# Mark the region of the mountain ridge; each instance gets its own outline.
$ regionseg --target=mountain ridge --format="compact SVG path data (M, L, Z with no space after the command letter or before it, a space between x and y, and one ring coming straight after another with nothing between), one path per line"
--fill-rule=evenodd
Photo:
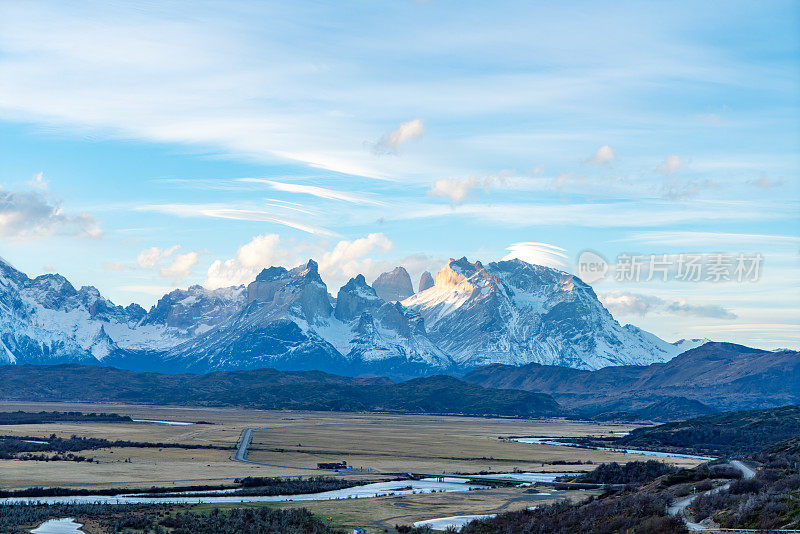
M696 401L720 411L743 409L767 408L800 403L800 351L767 351L730 343L710 342L684 352L668 362L641 366L606 367L595 371L580 370L534 364L516 367L502 364L494 364L475 369L464 375L463 380L488 387L518 389L548 393L565 406L592 415L605 411L636 411L657 400L681 398ZM702 415L701 410L694 412Z
M265 268L247 285L209 290L197 285L167 293L148 311L135 304L125 307L113 304L90 285L76 290L64 276L49 273L32 279L4 262L0 262L0 363L97 363L138 370L202 372L270 367L286 370L322 369L349 375L388 375L404 377L463 372L488 362L525 364L534 361L588 369L610 365L637 364L668 360L682 349L632 326L619 324L598 300L592 288L568 273L515 260L484 264L463 259L449 261L429 288L415 294L407 271L402 266L382 275L370 287L362 275L355 276L331 298L314 259L292 269L276 266Z

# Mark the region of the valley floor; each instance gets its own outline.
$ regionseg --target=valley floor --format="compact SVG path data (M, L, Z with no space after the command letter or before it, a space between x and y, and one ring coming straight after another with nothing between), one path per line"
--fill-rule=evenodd
M602 424L561 420L532 420L363 413L268 411L221 408L104 404L0 403L0 411L68 411L116 413L138 419L212 424L177 425L149 423L56 423L0 426L0 435L25 436L46 440L52 433L60 437L79 436L140 442L216 446L212 449L117 447L80 452L94 462L0 460L0 489L9 490L43 485L90 489L204 485L231 485L236 478L251 477L332 475L365 482L390 479L400 473L463 473L528 471L539 472L570 472L591 470L600 462L637 460L623 453L519 443L498 438L510 436L607 436L629 430L633 425ZM449 493L396 496L330 502L314 501L261 504L261 506L304 507L321 516L336 517L336 525L347 526L362 524L385 527L445 516L493 513L519 509L562 498L583 499L588 492L570 491L553 493L551 488L542 487L536 489L553 495L539 495L524 488L501 488ZM247 458L254 464L232 461L233 452L244 429L255 429ZM317 462L345 461L357 469L337 473L315 469ZM682 458L665 458L670 464L695 466L700 461Z

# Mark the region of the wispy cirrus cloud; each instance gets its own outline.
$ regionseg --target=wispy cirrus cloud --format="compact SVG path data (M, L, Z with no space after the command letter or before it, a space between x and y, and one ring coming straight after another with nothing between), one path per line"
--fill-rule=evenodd
M617 241L634 242L643 242L662 245L709 245L713 246L720 245L760 245L769 244L774 245L778 244L795 245L800 244L800 237L787 235L761 234L751 234L716 232L682 231L644 231L642 232L635 232Z
M154 204L135 207L136 210L162 213L182 217L202 217L246 221L255 221L272 223L296 229L314 235L331 236L336 234L325 228L293 219L277 215L270 211L259 209L248 209L216 205L194 204Z
M293 193L309 195L319 198L331 200L338 200L355 204L379 206L384 206L386 203L362 194L330 189L316 186L301 184L289 183L257 178L242 178L236 180L240 182L263 184L269 186L274 190Z
M494 204L478 203L468 203L452 205L418 204L391 214L387 218L402 220L449 217L465 217L504 224L512 227L536 225L557 225L579 227L629 228L632 224L648 227L660 227L691 222L710 221L782 220L794 218L796 208L792 203L780 204L760 204L752 202L691 200L681 203L658 201L639 201L580 203L551 203L499 202Z

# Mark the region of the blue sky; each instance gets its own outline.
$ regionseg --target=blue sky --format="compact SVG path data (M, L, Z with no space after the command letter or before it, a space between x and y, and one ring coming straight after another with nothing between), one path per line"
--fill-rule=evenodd
M389 2L51 3L0 2L0 255L30 275L57 270L78 285L93 284L115 302L150 305L168 289L199 283L214 287L248 282L266 264L292 265L316 257L332 293L358 271L371 278L397 264L406 265L414 278L454 257L494 261L512 255L573 271L579 253L591 249L614 263L619 255L763 254L757 282L599 281L594 288L622 323L632 322L668 339L706 337L772 348L800 345L800 179L800 63L800 10L794 2L569 2L561 3L408 1Z

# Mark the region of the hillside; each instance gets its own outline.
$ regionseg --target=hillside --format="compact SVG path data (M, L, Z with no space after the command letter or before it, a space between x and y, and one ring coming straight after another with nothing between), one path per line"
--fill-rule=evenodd
M691 449L702 453L720 455L744 455L754 453L778 442L800 436L800 404L773 409L731 412L710 415L679 422L669 423L653 427L635 429L627 436L614 440L615 445L632 448L653 448L661 450L682 450Z
M205 375L142 373L106 367L63 364L50 366L21 365L0 367L0 400L41 401L121 402L215 406L238 406L262 409L278 409L352 411L376 411L528 417L561 415L563 411L550 395L522 391L489 389L445 376L435 376L396 383L384 378L352 378L333 375L318 371L283 372L272 369L220 372Z
M589 371L533 364L517 367L496 364L479 368L464 376L464 380L487 387L517 389L543 392L554 396L561 404L589 416L613 412L632 414L654 412L652 405L662 403L664 417L673 414L672 420L707 414L716 411L767 408L800 403L800 353L793 351L770 352L728 343L708 343L683 353L666 363L657 363L647 366L621 366ZM667 401L673 402L674 407L669 409Z

